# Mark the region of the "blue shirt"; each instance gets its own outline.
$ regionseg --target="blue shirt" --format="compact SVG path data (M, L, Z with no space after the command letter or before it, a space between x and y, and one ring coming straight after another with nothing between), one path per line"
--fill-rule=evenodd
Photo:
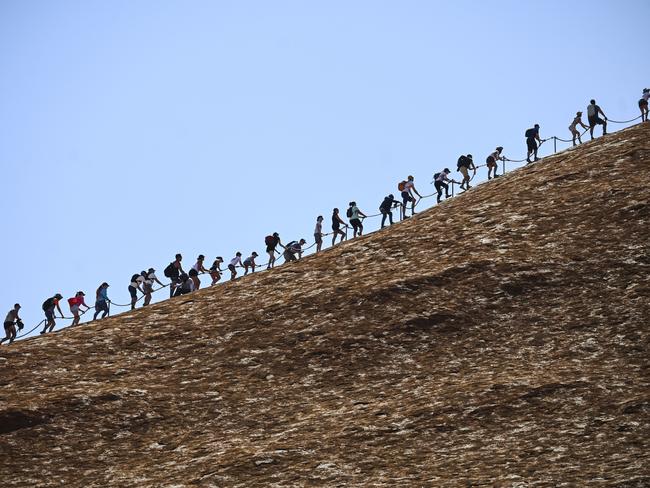
M97 301L107 301L108 299L107 292L107 288L105 287L99 290Z

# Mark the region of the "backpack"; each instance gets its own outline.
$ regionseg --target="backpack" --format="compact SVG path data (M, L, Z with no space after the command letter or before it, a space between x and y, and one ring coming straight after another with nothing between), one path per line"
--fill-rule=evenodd
M434 181L436 181L440 175L442 173L438 172L440 173L435 173L433 176Z
M268 246L272 246L276 244L274 236L273 236L270 235L265 237L265 244Z
M174 264L172 261L164 270L164 276L168 278L176 277L175 276L175 269Z
M529 128L531 129L526 130L525 135L526 138L534 138L536 134L536 132L534 128Z
M349 207L346 212L347 217L350 218L352 217L352 207Z
M54 299L52 298L48 298L47 300L43 302L42 307L43 311L46 311L52 308L54 304Z
M461 156L460 156L457 162L457 171L461 166L465 166L467 161L467 157L463 155Z
M137 281L140 276L139 274L134 274L131 279L131 282L137 282Z
M407 183L408 182L404 180L399 183L398 184L398 190L401 192L405 191Z

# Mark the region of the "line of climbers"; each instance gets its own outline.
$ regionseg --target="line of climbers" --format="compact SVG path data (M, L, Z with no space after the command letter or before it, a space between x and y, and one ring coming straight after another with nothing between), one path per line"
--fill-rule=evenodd
M439 204L443 194L449 199L449 183L460 185L460 189L464 191L471 189L470 183L479 167L474 164L472 154L459 156L456 169L462 176L462 181L457 181L449 178L450 170L446 168L434 174L432 182L436 191L433 195L422 196L415 187L414 178L411 174L397 185L402 201L395 200L393 193L385 197L379 207L379 214L368 216L359 209L355 201L351 201L346 212L349 224L342 219L338 208L333 209L331 220L332 247L336 244L336 238L340 237L339 244L347 238L347 230L351 225L354 238L363 234L363 219L381 215L381 229L385 227L386 218L393 225L393 209L400 208L400 220L408 219L407 211L410 203L411 216L416 214L415 207L421 199L435 195ZM210 286L217 284L225 270L220 269L224 259L219 255L207 270L204 265L205 255L199 255L197 261L187 273L181 268L182 254L176 254L175 259L164 270L164 276L170 279L169 285L165 285L157 278L154 267L133 275L128 290L131 298L130 305L131 310L135 309L139 291L144 299L143 307L150 304L155 284L170 287L170 297L186 294L199 289L201 285L199 274L209 274L212 280ZM304 252L305 238L282 245L279 234L275 232L265 238L266 253L270 257L265 269L274 268L277 253L288 262L299 260ZM578 111L569 127L573 145L582 144L581 135L577 129L578 125L589 131L592 141L594 128L598 125L603 125L603 135L607 134L607 117L593 98L587 108L588 126L581 121L582 112ZM244 276L255 272L257 253L253 252L242 261L242 252L237 252L227 265L231 281L237 278L237 268L244 268ZM43 302L42 308L45 314L44 327L40 334L51 332L55 326L55 309L65 319L59 303L64 298L58 293ZM17 302L6 316L4 323L6 337L0 340L0 344L7 341L11 344L16 338L17 330L22 330L24 325L18 314L21 307ZM539 146L548 139L540 139L538 123L525 132L527 155L525 160L528 164L539 160L537 153ZM108 283L103 282L96 291L94 321L101 314L102 319L109 315L111 302L107 296ZM79 291L67 301L73 316L72 327L79 324L81 315L91 309L85 302L83 291ZM498 161L513 161L502 155L504 147L498 146L486 159L485 165L488 169L488 180L500 177L497 173ZM323 237L329 235L322 232L323 215L318 215L314 235L316 254L322 250ZM645 88L638 103L642 122L648 122L648 101L650 97L650 89ZM278 251L279 246L284 252ZM345 233L340 227L345 227Z

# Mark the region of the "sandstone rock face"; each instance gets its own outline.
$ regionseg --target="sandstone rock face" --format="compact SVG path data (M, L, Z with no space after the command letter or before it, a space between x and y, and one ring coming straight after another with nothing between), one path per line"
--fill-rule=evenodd
M562 153L478 187L391 228L346 243L317 256L96 323L0 348L0 474L4 486L163 487L398 486L603 486L650 487L650 373L649 369L650 263L650 124L643 124Z

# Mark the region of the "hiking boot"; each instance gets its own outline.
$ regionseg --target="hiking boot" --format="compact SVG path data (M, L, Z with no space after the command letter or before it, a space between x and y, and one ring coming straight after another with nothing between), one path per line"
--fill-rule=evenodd
M494 177L494 178L498 178L500 175L495 174Z
M534 161L536 162L540 160L538 157L535 157Z

